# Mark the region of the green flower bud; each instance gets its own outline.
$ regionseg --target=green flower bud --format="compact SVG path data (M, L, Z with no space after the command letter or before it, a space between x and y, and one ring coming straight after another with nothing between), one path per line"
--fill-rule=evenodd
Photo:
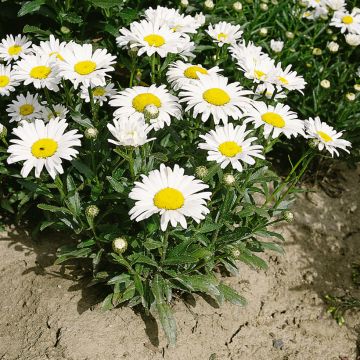
M207 176L208 172L208 169L204 166L200 166L195 169L195 173L198 178L203 179Z
M6 137L7 135L7 129L4 125L0 124L0 139L2 139Z
M294 218L294 214L290 211L287 210L283 212L283 217L286 222L291 223L293 222Z
M235 184L236 180L234 176L232 174L228 173L226 174L224 174L223 179L223 183L224 181L225 185L229 186L233 186Z
M60 29L60 31L64 34L69 34L71 31L68 27L64 26L63 25Z
M152 104L150 104L146 106L144 110L144 116L146 120L150 120L158 118L159 114L159 110L157 106Z
M114 239L112 243L112 247L113 251L119 254L121 254L125 252L128 246L128 243L126 239L124 238L119 237L119 238Z
M90 139L93 140L97 138L98 134L98 130L95 128L91 127L91 128L86 129L84 134L86 139Z
M95 218L99 213L99 208L95 205L91 205L89 206L85 209L85 213L87 217L91 218Z

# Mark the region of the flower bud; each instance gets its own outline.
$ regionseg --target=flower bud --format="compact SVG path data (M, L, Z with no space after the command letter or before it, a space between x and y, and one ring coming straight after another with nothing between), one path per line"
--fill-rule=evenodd
M346 43L351 46L353 46L355 47L360 45L360 35L356 34L348 33L350 34L346 34L345 37Z
M180 3L181 6L185 8L189 5L189 4L188 0L181 0Z
M317 149L320 142L319 140L315 138L311 138L308 142L309 147L313 149Z
M336 53L339 49L339 44L333 41L332 40L329 44L328 42L327 48L328 48L330 52Z
M238 2L234 2L233 5L233 9L238 12L240 12L241 11L243 7L241 2L237 1Z
M6 137L7 135L7 129L4 125L0 124L0 139L2 139Z
M264 27L263 27L259 29L259 33L260 35L265 37L265 35L266 37L268 33L268 29Z
M159 114L159 110L157 106L152 104L150 104L146 106L144 110L144 116L146 120L152 120L158 118Z
M323 79L320 83L321 86L326 89L330 88L331 84L329 80L325 79Z
M206 19L205 15L201 12L200 13L195 15L195 17L194 17L196 22L201 26L205 25Z
M287 31L286 30L285 35L288 39L294 39L295 36L293 32L289 31Z
M64 26L63 25L60 29L61 32L66 35L67 33L68 35L71 31L68 27Z
M90 139L93 140L97 138L98 134L98 130L95 128L91 127L86 129L84 134L86 139Z
M290 211L287 210L283 212L283 217L286 222L291 223L293 222L294 218L294 214Z
M214 4L212 0L206 0L204 3L204 7L208 10L213 10L215 5Z
M313 55L318 56L322 55L322 50L319 48L314 48L312 52Z
M232 250L232 255L234 258L238 258L241 254L240 250L239 250L235 248L233 249Z
M355 100L356 96L354 93L347 93L346 95L346 99L351 102Z
M263 3L260 4L260 9L263 11L267 11L268 9L268 5L267 4L263 2Z
M99 208L95 205L91 205L89 206L85 209L85 213L87 217L91 218L95 218L99 213Z
M225 175L224 173L223 180L224 184L228 186L232 186L234 185L236 181L235 177L231 174L230 173L226 173Z
M278 0L271 0L271 3L274 5L278 5Z
M270 46L272 50L276 53L277 53L281 52L284 46L284 42L279 40L280 41L277 41L273 39L270 42Z
M208 175L208 169L204 166L199 166L195 169L195 173L198 178L203 179Z
M358 91L359 93L360 89L360 84L355 84L354 87L355 91Z
M139 48L135 46L136 47L132 47L128 49L128 55L133 58L137 57L137 56L139 49Z
M112 247L113 251L119 254L121 254L125 252L128 246L128 243L126 239L124 238L119 237L119 238L114 239L112 243Z

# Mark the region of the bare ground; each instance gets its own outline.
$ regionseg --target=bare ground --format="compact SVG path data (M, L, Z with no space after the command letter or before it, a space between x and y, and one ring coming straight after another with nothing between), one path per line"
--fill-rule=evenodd
M229 304L216 308L200 296L196 296L196 304L185 304L179 301L174 307L178 325L178 345L174 348L167 347L163 332L157 326L155 321L124 307L103 313L97 304L101 299L100 289L86 288L86 279L76 279L76 271L64 271L61 267L52 265L56 248L61 244L61 240L49 238L34 243L25 235L12 230L0 237L0 360L106 360L111 359L145 360L149 359L188 360L218 359L255 360L357 360L357 342L360 332L360 314L356 312L348 313L346 325L340 327L331 319L321 298L326 293L344 294L349 288L352 293L360 295L358 290L352 288L350 276L352 261L360 262L360 195L359 176L360 172L343 168L341 184L344 190L341 198L330 197L322 191L301 196L294 208L296 222L280 229L286 239L284 256L268 254L269 270L265 272L252 270L242 265L239 278L227 278L226 282L233 286L248 299L249 304L244 309Z

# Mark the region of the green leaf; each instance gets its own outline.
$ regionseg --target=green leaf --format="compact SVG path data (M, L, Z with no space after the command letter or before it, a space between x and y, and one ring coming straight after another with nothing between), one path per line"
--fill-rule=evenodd
M111 294L108 295L104 300L101 307L103 308L101 309L105 311L113 308L112 300L113 296L112 292Z
M162 242L153 240L154 239L147 239L143 244L146 249L151 250L156 249L162 247Z
M89 1L93 6L98 7L104 9L109 9L116 6L119 7L121 7L123 3L123 0L89 0Z
M167 337L169 344L174 346L176 343L176 322L172 313L170 306L165 302L164 297L164 287L165 289L164 279L159 275L157 273L151 283L151 287L153 294L155 298L155 306L159 315L160 322L165 333Z
M57 222L53 221L44 221L41 223L40 230L41 231L42 231L48 227L52 226L52 225Z
M75 215L80 215L81 209L81 204L79 194L76 187L75 183L71 175L69 174L66 179L67 183L68 196L66 201L65 202L70 211Z
M156 267L158 267L158 265L154 260L147 256L142 254L135 254L131 256L129 256L129 260L130 260L132 265L136 264L137 263L143 263Z
M64 207L60 207L41 203L42 204L38 204L37 207L43 210L53 212L60 212L68 214L71 214L70 210Z
M237 305L242 306L246 305L247 302L245 298L238 294L235 290L228 286L223 283L220 283L218 286L219 291L222 293L225 299L233 304Z
M25 15L36 11L39 10L42 5L47 1L43 0L34 0L32 1L28 1L23 4L20 9L18 13L18 16L21 17Z
M96 176L95 175L91 169L85 164L79 160L77 159L76 159L71 162L71 163L75 168L76 169L88 179L92 179Z
M196 229L196 232L199 233L206 233L214 231L222 227L222 224L216 223L205 223L198 229Z
M28 33L32 33L40 35L47 36L47 37L52 33L48 30L44 30L36 26L29 25L25 25L22 32L25 34Z
M110 183L110 184L115 191L119 193L123 193L124 191L124 187L120 182L116 180L112 177L111 176L107 176L106 178Z
M266 270L268 267L267 263L262 259L259 257L255 255L249 250L245 248L239 248L239 249L241 253L237 258L239 260L252 267Z
M282 246L276 243L266 242L261 242L261 246L265 249L271 250L279 253L284 254L284 250Z

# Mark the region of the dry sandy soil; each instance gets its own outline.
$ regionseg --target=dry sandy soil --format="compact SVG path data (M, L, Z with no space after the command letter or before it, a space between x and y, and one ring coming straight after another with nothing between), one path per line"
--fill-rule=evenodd
M44 359L61 360L115 360L119 359L136 360L158 359L179 360L228 359L245 360L351 360L357 358L357 341L359 334L360 314L355 312L348 313L346 325L340 327L331 319L321 298L323 294L330 292L340 294L349 289L356 294L356 289L351 288L350 271L351 262L360 260L360 200L359 171L343 169L342 198L331 198L321 190L315 194L302 195L294 208L296 222L281 229L286 240L284 256L270 254L266 256L270 266L268 272L256 271L243 266L240 277L225 279L248 299L249 304L244 309L228 304L216 309L198 295L193 306L179 301L174 307L178 325L178 343L176 348L167 347L163 331L156 326L154 319L147 319L127 308L123 308L103 313L97 305L101 299L100 290L86 288L87 279L76 279L73 271L63 272L59 266L53 266L54 254L61 241L55 238L44 239L33 244L25 234L20 234L14 230L0 236L0 360L40 360Z

